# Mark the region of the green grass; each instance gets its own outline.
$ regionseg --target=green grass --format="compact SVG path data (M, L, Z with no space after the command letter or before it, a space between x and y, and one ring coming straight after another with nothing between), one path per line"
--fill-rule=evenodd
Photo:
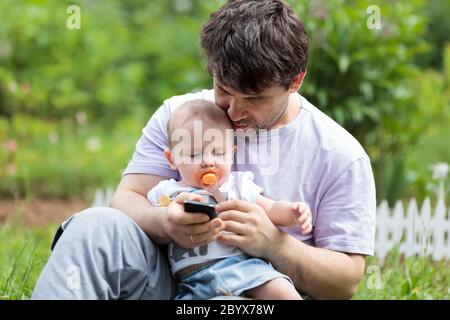
M432 262L428 258L414 257L403 259L394 250L387 259L383 267L377 265L376 259L371 257L367 259L366 268L366 274L359 287L354 299L450 299L449 285L450 279L450 265L449 261ZM0 228L0 299L28 299L31 295L35 283L50 254L50 245L57 226L52 225L40 230L27 228L13 224L6 224Z
M35 283L50 254L50 245L57 226L51 225L41 230L26 228L13 224L7 224L0 227L0 299L28 299L31 295Z
M435 300L450 300L450 262L444 260L435 262L426 257L415 257L403 258L398 252L398 250L392 250L388 257L387 257L383 266L379 266L374 256L366 258L366 273L364 278L359 287L354 299L375 300L397 299L416 300L432 299Z

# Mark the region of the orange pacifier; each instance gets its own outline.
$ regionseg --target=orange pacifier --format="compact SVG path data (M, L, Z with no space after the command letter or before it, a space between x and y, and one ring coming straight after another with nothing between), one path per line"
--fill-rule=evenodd
M205 173L201 178L203 184L207 186L209 186L217 183L217 176L213 173Z

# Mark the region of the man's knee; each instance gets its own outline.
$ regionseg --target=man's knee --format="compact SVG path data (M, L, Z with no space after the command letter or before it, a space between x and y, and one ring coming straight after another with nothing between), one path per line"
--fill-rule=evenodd
M84 210L76 214L70 218L64 228L69 227L72 225L76 225L79 227L82 225L81 231L86 230L95 230L95 232L101 232L101 230L111 230L128 228L139 229L139 228L131 218L121 211L113 208L105 207L92 207Z
M59 242L59 238L64 235L64 238L71 241L79 239L85 241L89 241L89 239L95 239L99 240L104 239L115 239L120 238L124 235L136 234L137 237L143 238L147 238L145 234L137 225L133 220L124 213L116 209L107 207L92 207L75 214L63 223L62 228L56 233L52 248ZM90 241L93 243L98 243L101 241Z

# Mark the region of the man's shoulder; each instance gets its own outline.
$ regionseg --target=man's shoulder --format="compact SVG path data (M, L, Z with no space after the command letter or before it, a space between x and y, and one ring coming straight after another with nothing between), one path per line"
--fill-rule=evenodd
M344 128L334 120L316 107L303 97L302 98L302 110L307 113L305 117L306 119L304 124L307 129L306 133L309 138L309 143L313 143L324 155L328 154L332 157L338 157L352 162L364 157L368 157L364 149L358 140Z

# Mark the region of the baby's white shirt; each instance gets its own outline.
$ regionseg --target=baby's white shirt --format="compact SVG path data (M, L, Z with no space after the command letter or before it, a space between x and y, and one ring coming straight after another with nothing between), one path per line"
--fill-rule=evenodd
M191 265L204 263L213 260L243 254L239 248L221 243L219 241L215 241L206 245L189 249L185 249L175 243L170 243L168 247L168 255L172 273L175 274L179 271ZM264 190L253 182L254 177L252 172L248 171L236 171L231 173L228 181L219 187L220 191L227 196L228 199L238 199L250 202L255 204L257 195L262 193ZM187 187L180 185L178 181L171 179L162 181L147 193L147 197L153 206L160 206L159 201L160 197L164 195L169 197L172 201L180 192L193 192L202 195L210 203L216 203L213 197L205 190L192 187Z

